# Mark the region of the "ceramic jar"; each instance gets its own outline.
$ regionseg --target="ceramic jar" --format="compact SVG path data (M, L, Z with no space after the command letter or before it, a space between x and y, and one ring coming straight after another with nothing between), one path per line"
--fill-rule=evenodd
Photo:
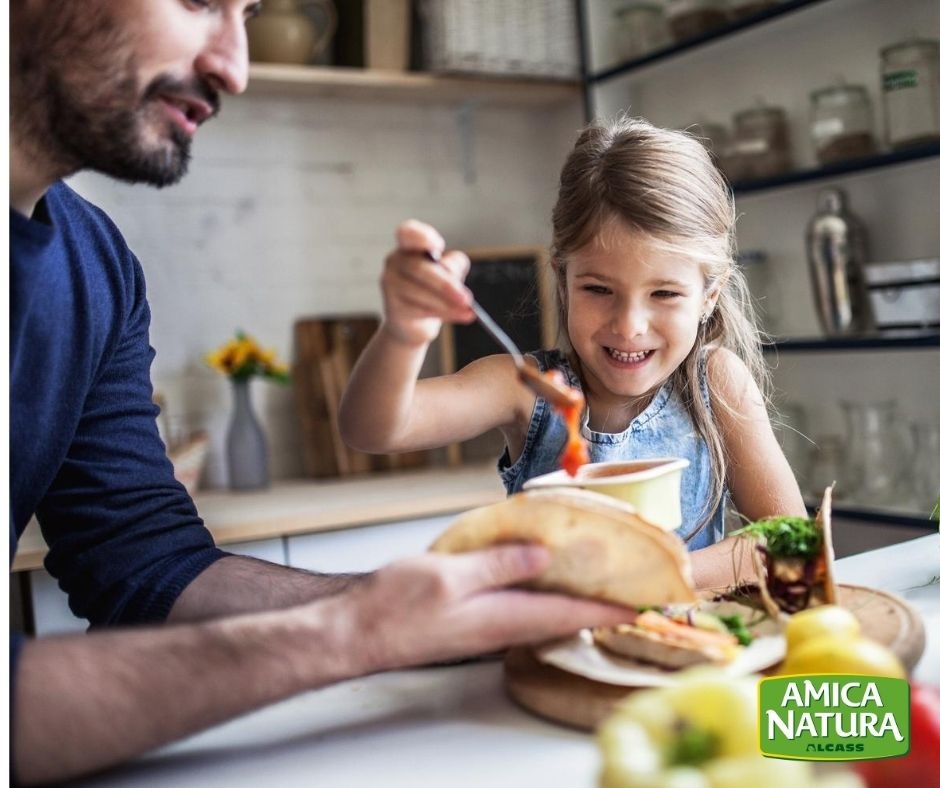
M308 64L327 47L336 29L337 18L335 6L332 0L265 0L263 11L255 18L249 21L246 27L248 39L250 61L257 62L296 64ZM314 13L306 13L305 8L311 9Z

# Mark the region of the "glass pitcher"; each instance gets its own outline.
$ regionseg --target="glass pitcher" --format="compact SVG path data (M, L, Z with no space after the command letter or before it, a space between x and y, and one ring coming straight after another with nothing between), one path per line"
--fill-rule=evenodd
M896 402L891 400L875 403L861 403L846 401L840 403L845 417L848 430L846 458L847 466L846 480L849 494L853 501L863 505L878 506L888 506L902 502L903 492L899 489L900 471L904 466L904 446L900 438Z
M940 498L940 423L915 423L910 426L914 444L914 451L912 463L912 493L911 504L919 512L931 512Z

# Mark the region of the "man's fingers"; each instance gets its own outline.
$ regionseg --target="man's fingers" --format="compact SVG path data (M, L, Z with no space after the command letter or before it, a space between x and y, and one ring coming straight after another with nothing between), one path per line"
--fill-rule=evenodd
M534 643L572 634L583 628L610 626L633 622L637 615L636 611L629 608L556 594L518 590L508 590L480 596L475 601L480 607L481 617L487 620L497 638L508 644Z
M467 595L481 591L508 586L533 579L546 570L551 562L551 556L548 550L541 546L529 544L515 544L490 548L451 556L445 571L455 587L462 593Z

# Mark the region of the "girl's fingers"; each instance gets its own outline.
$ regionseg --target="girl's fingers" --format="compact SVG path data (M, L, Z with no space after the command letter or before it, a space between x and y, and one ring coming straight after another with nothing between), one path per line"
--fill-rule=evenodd
M447 267L412 254L408 255L399 254L393 257L395 273L410 287L415 287L432 292L449 302L451 306L467 307L472 299L471 293ZM452 264L459 267L461 264L459 259Z
M450 251L443 255L440 264L444 267L456 278L460 281L464 281L469 271L471 263L470 259L465 253L458 251Z
M396 230L396 241L399 248L406 252L418 253L429 252L436 255L443 254L445 243L443 238L433 226L413 219L401 223Z

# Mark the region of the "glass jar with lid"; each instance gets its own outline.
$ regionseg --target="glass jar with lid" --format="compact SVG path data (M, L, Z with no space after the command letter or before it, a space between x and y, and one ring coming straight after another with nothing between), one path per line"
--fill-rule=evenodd
M737 21L768 10L772 8L777 4L777 0L728 0L727 5L727 10L731 21Z
M774 176L787 172L791 167L791 157L790 140L786 112L781 108L759 104L755 107L736 113L733 118L733 140L723 166L729 179L736 180Z
M640 0L621 0L612 5L611 12L613 17L611 30L613 49L615 59L622 62L640 58L672 43L672 36L661 4L656 2L644 2Z
M940 40L913 39L891 45L881 50L881 81L885 110L887 142L895 149L940 139Z
M696 137L706 148L720 168L722 158L726 155L730 139L727 128L722 124L709 121L704 118L700 118L684 129L689 133Z
M872 108L867 88L862 85L847 85L843 84L824 88L811 93L811 134L818 161L823 164L870 155L875 152L874 127Z
M728 23L729 18L725 0L667 0L666 13L672 32L676 40L680 41L701 36Z

